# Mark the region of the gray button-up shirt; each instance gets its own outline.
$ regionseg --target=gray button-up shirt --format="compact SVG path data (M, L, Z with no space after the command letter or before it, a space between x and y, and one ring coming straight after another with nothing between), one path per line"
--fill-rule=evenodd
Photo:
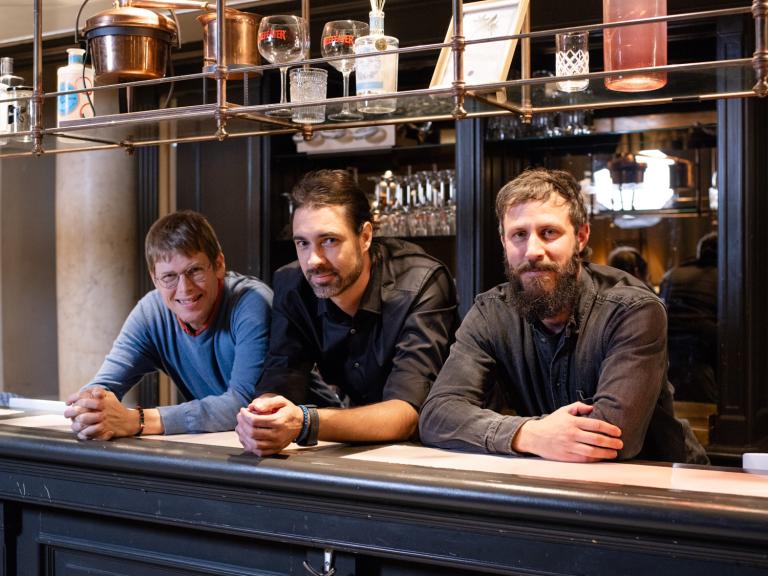
M526 420L544 416L563 406L578 401L594 404L591 416L611 423L621 428L624 447L619 454L620 459L637 458L686 462L686 435L683 426L673 415L672 389L667 380L666 312L659 298L630 275L606 266L583 264L579 279L581 294L572 315L562 333L553 339L540 324L527 322L510 302L507 283L478 296L459 329L449 357L423 407L420 420L421 439L426 443L442 447L512 454L511 440Z

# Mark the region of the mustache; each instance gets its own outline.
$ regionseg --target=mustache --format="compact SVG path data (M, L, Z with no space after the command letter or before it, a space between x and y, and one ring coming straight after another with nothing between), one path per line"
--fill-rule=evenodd
M317 267L315 268L307 269L305 274L307 278L317 275L321 275L330 273L333 274L337 274L336 270L332 267Z
M560 272L560 267L553 263L545 263L533 261L526 261L514 269L514 271L517 275L527 272Z

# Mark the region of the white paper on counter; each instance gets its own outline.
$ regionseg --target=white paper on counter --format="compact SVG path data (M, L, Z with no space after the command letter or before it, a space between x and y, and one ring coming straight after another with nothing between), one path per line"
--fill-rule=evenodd
M235 431L226 431L224 432L219 432L195 434L154 435L144 435L138 438L143 439L159 440L166 442L178 442L209 446L217 446L243 449ZM299 446L293 443L281 451L282 453L310 448L314 448L331 445L336 443L319 441L317 446L309 447L305 447Z
M462 453L411 445L390 445L343 457L357 460L461 470L516 475L561 480L570 480L682 490L755 496L768 498L768 475L763 475L676 466L659 466L612 462L590 463L586 464L556 462L536 458Z
M1 424L23 427L40 428L54 429L67 431L71 431L71 420L59 414L40 414L42 415L27 416L7 419L0 421Z
M9 399L9 408L23 411L32 410L43 412L50 414L56 414L63 415L67 405L61 401L57 401L37 399L17 397L13 397Z

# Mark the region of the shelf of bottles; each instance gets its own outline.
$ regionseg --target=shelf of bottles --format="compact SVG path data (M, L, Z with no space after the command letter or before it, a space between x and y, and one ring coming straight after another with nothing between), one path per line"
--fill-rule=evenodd
M623 23L665 22L708 19L752 12L756 27L756 50L752 58L697 62L624 70L625 74L649 72L666 75L666 85L652 91L627 92L606 89L606 80L616 73L597 71L567 77L587 87L576 92L563 92L556 87L563 78L530 78L527 69L527 47L531 38L545 36L554 37L565 32L590 32L612 27L604 23L558 29L517 34L462 41L462 29L453 28L459 37L448 43L400 47L387 46L388 53L431 52L437 61L440 50L450 49L457 62L451 86L400 91L390 93L323 99L322 121L313 124L297 123L288 118L272 115L279 108L297 109L307 104L283 103L252 104L227 100L226 83L242 82L217 75L216 63L201 73L93 87L92 93L98 99L100 91L134 89L144 86L208 78L217 83L217 101L207 104L112 114L61 122L59 126L44 126L33 117L28 129L5 135L0 140L0 157L106 148L145 146L166 143L302 132L305 138L311 138L313 131L380 125L516 114L528 121L537 114L560 110L591 109L762 96L768 93L768 1L755 0L751 6L631 20ZM519 41L523 53L521 79L478 85L464 84L463 53L470 44ZM40 78L36 78L36 96L26 96L27 100L39 99L46 106L55 106L57 96L79 93L75 90L42 94ZM257 66L242 66L237 71L247 75L275 74L283 64L266 64ZM292 61L291 66L332 66L342 55ZM40 27L42 0L35 0L35 52L42 54ZM345 116L350 109L375 110L377 101L387 113L360 113L352 119L334 120ZM381 57L361 51L343 58L353 58L360 69L364 59ZM452 0L454 23L462 12L462 2ZM217 13L223 13L227 0L216 0ZM41 57L36 55L36 71L42 68Z

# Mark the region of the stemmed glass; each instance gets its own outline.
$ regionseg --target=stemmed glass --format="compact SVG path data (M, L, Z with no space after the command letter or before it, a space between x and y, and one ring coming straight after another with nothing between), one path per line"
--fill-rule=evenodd
M258 49L261 55L272 64L286 64L302 60L309 51L309 34L306 22L303 18L291 15L274 15L263 17L260 22L258 34ZM289 66L280 66L281 82L281 89L280 104L286 104L286 76ZM291 117L292 111L288 108L279 108L265 112L268 115L278 117Z
M351 20L339 20L326 23L322 32L321 51L324 57L340 56L354 53L354 47L355 39L369 34L369 27L367 23ZM343 74L343 97L349 97L349 77L355 66L355 58L348 59L345 58L328 62ZM329 115L329 120L345 121L359 120L363 118L362 114L350 110L349 102L344 102L341 112Z

